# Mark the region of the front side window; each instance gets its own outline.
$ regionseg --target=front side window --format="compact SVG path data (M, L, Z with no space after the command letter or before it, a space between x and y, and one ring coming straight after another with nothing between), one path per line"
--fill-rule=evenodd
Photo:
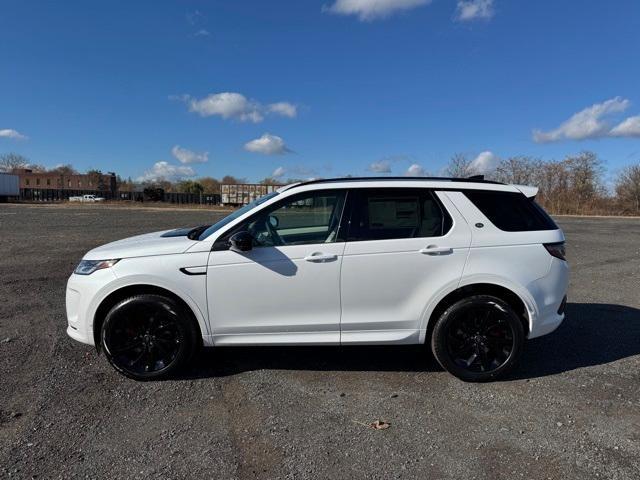
M356 190L348 237L348 241L384 240L410 238L435 237L444 235L451 226L451 219L432 192L425 189L368 189Z
M261 211L234 231L246 230L252 235L254 247L266 247L313 244L332 243L337 241L341 218L346 196L345 191L339 190L307 192L290 197L283 201Z
M199 240L203 240L241 216L245 214L279 194L277 191L273 191L236 210L209 227L198 237Z

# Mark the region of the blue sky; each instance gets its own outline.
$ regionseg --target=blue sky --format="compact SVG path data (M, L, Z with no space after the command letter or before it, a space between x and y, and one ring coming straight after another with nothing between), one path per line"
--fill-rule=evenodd
M0 0L0 153L14 151L48 167L67 162L82 170L93 167L131 177L233 175L255 180L277 173L284 178L372 174L371 170L438 174L455 152L488 160L522 154L551 159L590 149L601 155L613 175L623 165L640 162L640 1L447 0L133 1L111 2Z

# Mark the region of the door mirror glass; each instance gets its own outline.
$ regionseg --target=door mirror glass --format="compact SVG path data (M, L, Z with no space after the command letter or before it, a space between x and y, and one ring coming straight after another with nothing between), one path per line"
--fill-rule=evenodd
M252 249L253 243L253 237L249 232L245 231L240 231L231 236L229 240L230 244L231 244L230 249L231 250L239 253L248 251Z
M268 220L270 224L273 228L277 228L279 225L279 218L273 215L269 215Z

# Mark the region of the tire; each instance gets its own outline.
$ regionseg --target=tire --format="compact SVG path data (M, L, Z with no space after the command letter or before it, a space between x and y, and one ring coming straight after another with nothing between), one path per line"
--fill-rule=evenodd
M152 294L143 294L124 299L115 305L106 316L101 329L101 345L107 359L116 370L127 377L141 381L164 379L173 376L189 362L198 344L198 331L194 324L191 312L186 312L182 306L172 299L164 296Z
M487 295L477 295L460 300L449 307L436 321L431 339L432 351L437 361L445 370L464 381L471 382L483 382L495 380L507 374L515 367L522 353L525 336L521 320L515 311L505 302L499 298Z

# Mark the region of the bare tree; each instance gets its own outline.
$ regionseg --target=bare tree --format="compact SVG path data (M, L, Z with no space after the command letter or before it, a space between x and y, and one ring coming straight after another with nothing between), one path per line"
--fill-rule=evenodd
M472 174L471 167L471 162L465 155L457 153L452 156L445 170L447 176L458 178L466 178Z
M525 156L515 156L500 161L496 169L494 176L496 180L506 183L524 185L535 185L538 179L536 178L539 174L542 168L542 163L540 160Z
M271 177L265 177L265 178L259 181L258 183L265 185L282 185L284 184L282 180Z
M73 175L78 174L78 171L70 164L66 164L62 165L59 165L49 171L54 172L59 174L62 175Z
M27 158L19 154L13 153L8 153L6 154L0 155L0 171L7 173L14 173L21 169L29 167L29 162Z
M640 214L640 164L625 167L620 173L616 180L615 190L618 202L622 208L624 214L625 213Z
M604 196L605 190L603 186L602 179L604 168L602 162L595 153L586 151L574 156L568 156L563 162L569 175L569 179L571 192L571 202L575 213L582 213L591 211L600 197Z
M222 179L221 183L230 184L243 184L248 182L245 178L237 178L233 176L229 175L225 175Z
M210 177L202 177L197 180L202 186L204 190L204 193L215 194L220 193L220 182L216 178Z

